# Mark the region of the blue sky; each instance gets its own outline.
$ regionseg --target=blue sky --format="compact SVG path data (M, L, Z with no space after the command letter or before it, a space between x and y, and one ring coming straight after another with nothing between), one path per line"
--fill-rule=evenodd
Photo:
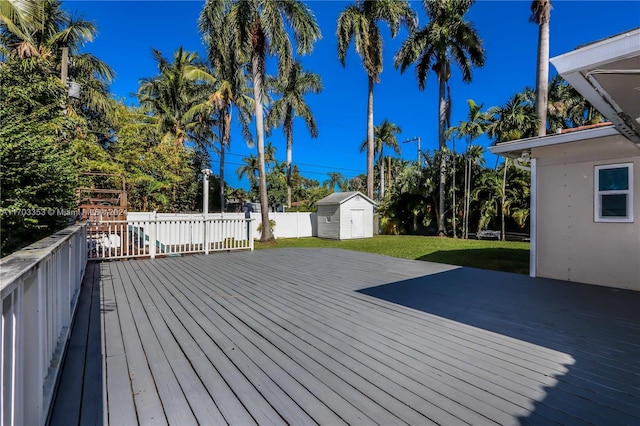
M327 180L327 172L338 171L348 178L366 172L366 157L358 148L366 136L367 78L359 58L351 46L344 69L337 59L335 30L337 17L349 1L307 1L316 16L324 37L316 44L312 54L300 59L306 69L321 75L324 85L323 93L306 97L318 124L319 138L311 139L302 121L294 126L293 162L299 166L303 176L321 181ZM167 58L181 46L206 57L197 28L197 19L205 1L64 1L63 8L94 22L98 29L98 37L84 48L109 64L118 74L111 87L112 94L134 105L139 79L157 75L157 68L151 54L151 48L160 49ZM472 84L462 83L460 74L454 67L450 82L452 101L452 125L465 119L468 111L466 100L471 99L488 107L505 103L510 96L527 86L535 86L537 26L528 22L530 1L476 1L467 16L483 40L486 53L486 62L483 68L474 70ZM412 67L402 74L393 67L393 56L407 35L404 29L395 40L385 28L384 69L374 93L374 120L376 125L387 119L401 127L400 141L420 136L422 150L437 149L437 80L433 74L429 75L426 90L419 91ZM581 45L640 26L640 1L556 1L551 12L550 57L570 51ZM231 152L226 158L225 179L231 186L248 188L248 180L238 181L236 171L245 157L256 150L247 148L237 128L232 135ZM268 139L278 148L277 157L281 162L285 160L285 138L278 128ZM415 160L417 151L416 142L402 144L402 157ZM418 13L421 27L426 21L421 2L412 1L411 5ZM211 167L218 174L219 162L214 154ZM497 158L487 153L487 164L493 167ZM482 140L486 147L490 140ZM551 75L556 73L550 65Z

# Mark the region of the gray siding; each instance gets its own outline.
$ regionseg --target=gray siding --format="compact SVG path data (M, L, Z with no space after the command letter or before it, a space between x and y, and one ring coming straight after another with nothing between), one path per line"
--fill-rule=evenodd
M318 206L317 218L318 228L318 237L323 238L340 239L340 211L338 203L333 205L324 205ZM328 215L330 215L330 222L327 222Z
M350 192L346 193L334 193L318 202L318 214L317 218L318 228L318 237L336 239L368 238L373 236L373 202L358 192ZM360 236L354 236L352 210L362 210L364 215L363 226L363 231ZM331 217L330 222L327 222L327 214Z

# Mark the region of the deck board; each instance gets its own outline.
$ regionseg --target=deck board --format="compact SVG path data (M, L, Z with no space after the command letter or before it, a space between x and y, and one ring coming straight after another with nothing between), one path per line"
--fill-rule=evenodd
M106 385L106 391L104 396L105 406L105 412L103 418L106 424L136 424L138 420L134 401L135 393L131 386L131 380L136 371L130 369L125 348L125 341L131 330L136 326L131 322L121 327L120 317L127 321L128 304L121 291L116 292L115 287L120 280L116 270L111 271L102 264L101 268L102 317L103 339L103 366ZM109 407L118 407L115 410Z
M101 411L102 396L99 318L100 294L99 281L94 280L94 273L100 267L90 262L87 267L85 278L82 283L82 290L79 295L78 306L74 320L72 331L63 363L63 371L52 408L49 420L52 424L80 424L85 425L100 424L102 420L100 416Z
M381 380L385 380L378 388L386 390L387 395L380 396L378 391L379 401L384 400L388 406L393 399L388 395L394 395L399 399L398 403L408 405L422 411L424 416L431 416L438 422L448 423L457 420L446 412L456 412L458 418L466 416L465 420L474 423L487 420L457 404L453 407L447 407L452 401L441 397L437 392L429 389L412 378L398 374L397 370L385 368L394 365L398 360L389 356L383 362L377 361L371 353L374 348L369 347L361 348L353 343L353 335L360 336L359 330L351 329L355 332L348 335L328 332L331 327L325 327L321 317L311 317L313 306L318 304L316 299L306 299L300 307L295 307L292 302L287 303L287 310L296 309L300 315L290 316L278 305L278 299L269 297L269 292L260 294L256 292L243 296L248 306L247 316L254 316L253 325L266 325L264 333L268 334L269 340L275 342L290 354L296 347L288 343L286 338L296 337L302 342L314 342L314 345L304 350L315 358L325 358L327 353L333 353L343 357L341 366L339 362L332 370L344 370L353 376L352 371L357 370L360 376L371 383ZM358 359L358 363L351 362L345 348L363 351L363 356ZM277 331L278 324L290 333L285 336ZM425 422L424 418L405 419L410 423ZM346 377L346 382L354 382L361 378L357 377ZM360 388L371 388L368 383L360 383ZM304 322L304 328L295 326ZM414 394L408 391L420 388ZM257 311L265 314L256 316ZM403 406L396 406L396 409L401 410ZM416 396L424 393L422 399ZM381 375L380 370L387 373ZM305 316L313 320L308 321Z
M640 294L543 279L331 249L287 249L102 263L95 277L101 288L102 324L91 322L77 331L91 336L93 350L85 349L86 367L96 376L96 363L101 362L104 378L105 424L379 424L640 424ZM87 382L80 393L95 401L96 387ZM83 412L84 419L103 418L96 407ZM79 378L77 373L60 384L72 388ZM103 357L98 362L95 348L101 337Z

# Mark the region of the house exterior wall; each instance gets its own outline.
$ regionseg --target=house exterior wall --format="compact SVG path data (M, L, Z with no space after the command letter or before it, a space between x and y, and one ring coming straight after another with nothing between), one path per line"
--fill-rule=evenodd
M640 290L640 149L620 135L603 138L532 149L531 156L537 159L537 231L536 276L628 289ZM633 162L633 223L603 223L594 221L594 166Z
M340 207L340 216L343 220L340 220L340 239L352 239L352 210L364 210L364 234L363 238L369 238L373 236L373 207L371 203L359 196L356 196L343 203Z
M317 223L318 237L323 238L340 239L340 208L339 204L329 204L327 205L319 205L317 213ZM330 222L327 221L327 217L330 217Z

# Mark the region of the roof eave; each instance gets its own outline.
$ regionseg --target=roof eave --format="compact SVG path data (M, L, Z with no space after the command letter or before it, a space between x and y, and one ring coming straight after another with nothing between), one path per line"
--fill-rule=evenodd
M533 149L548 146L557 145L610 136L615 136L621 134L612 124L611 126L601 127L567 133L550 135L525 139L502 143L489 148L490 152L494 154L501 155L512 158L517 158L524 152L529 152Z
M323 201L324 199L319 200L316 204L317 205L323 205L342 204L356 196L359 195L372 204L372 205L377 206L378 204L374 201L359 191L354 191L351 195L340 200L332 201Z
M636 29L595 43L593 43L582 47L570 52L551 58L550 61L562 77L583 96L604 116L627 138L640 147L640 135L635 124L630 122L628 118L602 88L598 89L598 85L588 71L614 61L637 56L640 44L640 29Z

